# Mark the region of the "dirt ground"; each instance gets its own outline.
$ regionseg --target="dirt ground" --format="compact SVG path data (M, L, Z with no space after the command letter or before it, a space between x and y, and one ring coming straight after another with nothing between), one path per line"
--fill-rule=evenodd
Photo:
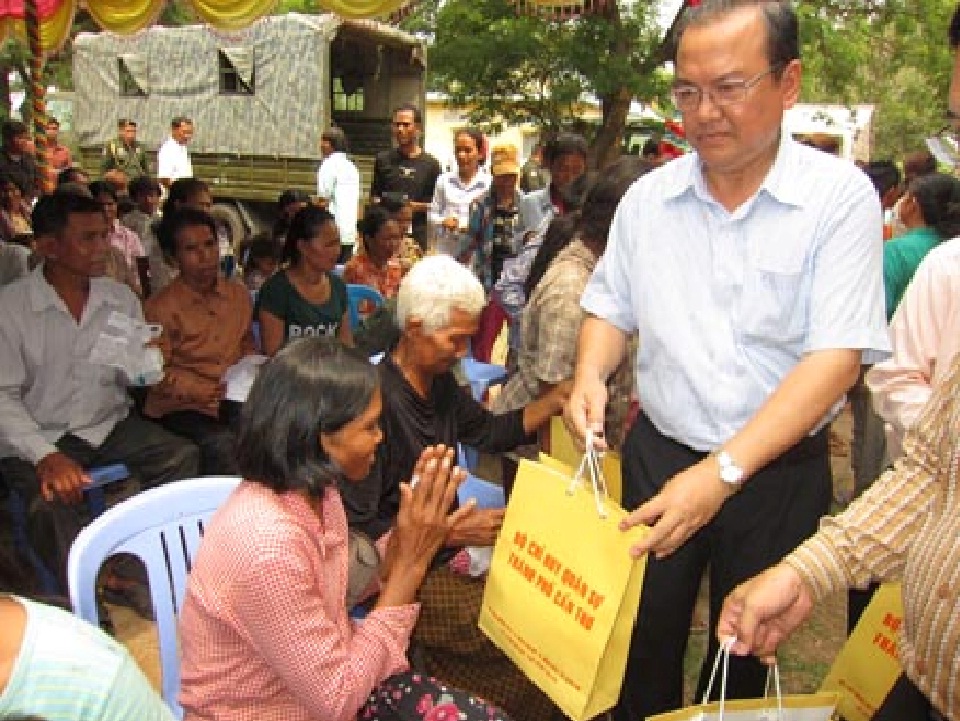
M783 647L780 654L780 662L782 686L785 692L798 693L816 691L845 639L846 596L837 596L818 607L810 619ZM124 608L110 607L119 639L123 641L154 684L159 688L160 674L155 627ZM835 422L831 447L836 492L834 497L847 497L852 481L849 459L849 442L851 431L851 416L847 408ZM708 632L706 594L702 591L691 634L687 657L687 694L689 699L694 688Z

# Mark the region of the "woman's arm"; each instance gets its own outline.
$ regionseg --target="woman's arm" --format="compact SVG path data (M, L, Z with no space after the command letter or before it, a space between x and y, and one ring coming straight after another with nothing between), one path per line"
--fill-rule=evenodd
M284 321L269 311L261 308L257 316L260 328L261 347L264 355L271 356L275 355L283 345L285 330L284 325Z
M338 339L345 345L352 347L355 345L350 321L349 308L343 315L337 332Z

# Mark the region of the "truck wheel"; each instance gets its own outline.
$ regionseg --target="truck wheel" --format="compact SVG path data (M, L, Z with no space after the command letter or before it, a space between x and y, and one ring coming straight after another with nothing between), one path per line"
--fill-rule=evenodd
M240 215L235 208L230 205L220 203L213 205L210 212L216 222L227 231L234 256L239 264L242 259L241 255L246 244L247 236L246 228Z

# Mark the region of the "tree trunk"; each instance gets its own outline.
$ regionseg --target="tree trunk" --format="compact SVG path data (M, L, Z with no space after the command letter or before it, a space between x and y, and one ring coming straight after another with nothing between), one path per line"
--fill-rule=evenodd
M12 105L10 97L10 90L9 77L10 67L6 65L0 65L0 117L7 118L11 117Z
M627 88L622 87L615 93L601 97L602 124L595 137L591 150L593 167L600 170L614 162L621 156L621 141L626 124L630 106L633 96Z

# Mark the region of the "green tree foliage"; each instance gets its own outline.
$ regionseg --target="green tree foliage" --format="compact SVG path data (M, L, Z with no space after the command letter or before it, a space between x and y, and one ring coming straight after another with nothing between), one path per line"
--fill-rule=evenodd
M600 162L613 149L623 128L629 103L634 97L649 98L662 96L666 88L663 75L658 71L660 34L656 24L656 2L640 0L620 5L609 0L600 12L571 20L555 20L519 13L511 0L446 0L436 12L434 42L429 56L431 88L447 93L451 103L468 108L471 121L495 128L501 123L534 123L549 135L574 122L576 105L587 95L600 99L604 122L596 134L594 145Z
M888 0L869 2L862 0L800 2L805 76L803 99L809 102L866 103L875 105L873 157L899 159L906 153L923 147L923 139L943 128L952 60L946 37L950 17L957 4L955 0Z
M663 32L655 23L658 0L608 1L601 13L573 20L553 21L518 13L512 0L423 0L409 20L409 29L426 32L432 39L429 87L446 93L452 104L469 108L471 121L496 129L499 123L532 122L549 133L574 124L577 100L590 95L600 100L605 123L595 137L598 160L610 159L616 147L614 138L622 132L629 99L665 100L669 77L664 69ZM944 33L957 0L802 0L796 5L801 18L805 75L803 99L808 102L876 105L874 156L901 157L903 153L922 147L922 139L942 127L951 62Z

